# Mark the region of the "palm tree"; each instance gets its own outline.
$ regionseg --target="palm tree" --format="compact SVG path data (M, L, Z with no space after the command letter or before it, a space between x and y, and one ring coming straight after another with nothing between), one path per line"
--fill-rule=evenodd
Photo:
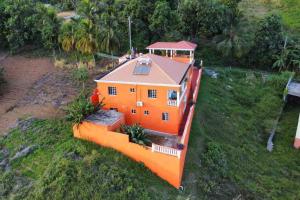
M101 32L100 41L101 41L100 45L102 46L99 48L106 52L111 54L113 57L113 53L117 51L119 49L120 45L120 43L118 35L116 29L117 31L118 24L117 20L113 13L113 9L109 6L111 5L107 5L107 12L103 14L101 18L102 20L102 25L103 29Z
M247 46L248 46L245 41L243 35L244 31L243 27L245 27L239 22L241 22L240 17L241 19L240 13L236 11L229 10L227 14L224 15L225 18L226 16L227 26L223 31L222 34L215 37L214 40L216 44L217 50L221 52L224 57L228 57L232 60L235 56L237 58L241 58L247 51Z
M75 44L76 50L77 50L83 54L94 54L96 50L97 43L96 39L93 34L92 29L92 25L90 20L86 19L82 19L79 23L77 27L77 29L75 33L76 45Z
M279 72L280 71L288 69L295 67L299 69L300 67L300 47L296 45L295 46L291 45L288 44L288 37L286 37L285 42L280 54L275 56L276 60L273 64L272 68L278 68Z
M66 22L68 23L64 23L61 29L58 40L59 40L60 45L61 44L64 51L69 52L72 50L74 50L75 40L74 33L75 27L74 29L75 24L72 22Z
M217 50L221 52L223 56L232 58L234 57L241 58L244 53L244 48L243 50L244 43L242 39L238 34L238 33L235 26L231 26L228 28L224 29L223 34L215 38L216 44L217 42Z

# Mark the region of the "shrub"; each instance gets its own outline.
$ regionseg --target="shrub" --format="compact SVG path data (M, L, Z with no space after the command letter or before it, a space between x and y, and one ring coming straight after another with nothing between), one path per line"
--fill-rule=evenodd
M284 90L285 87L290 77L293 75L292 72L284 71L286 72L282 72L279 76L278 74L270 75L267 80L267 85L269 85L273 88L274 88L276 92L279 92L279 94L283 94Z
M279 55L283 47L284 41L283 32L283 28L281 18L280 16L273 14L271 15L266 17L259 22L258 27L255 33L255 36L254 45L249 55L251 60L252 60L252 63L257 65L261 67L265 67L270 68L275 61L276 59L276 55Z
M145 131L144 133L144 128L142 127L138 124L135 124L131 126L127 125L122 125L122 130L124 133L129 135L130 141L141 145L145 145L151 143L151 142L146 136Z
M209 144L208 142L207 150L203 156L204 164L213 171L224 177L226 176L227 166L227 161L226 156L220 144L214 142L210 142Z
M87 95L82 92L73 102L69 104L67 108L66 107L67 117L66 115L67 120L73 122L74 124L78 124L82 122L87 116L92 114L101 109L102 105L102 104L100 101L98 105L93 105L89 100L87 96Z
M74 70L72 76L75 81L79 84L82 84L84 90L85 87L85 84L89 77L89 73L87 68L85 66L81 66L83 67L80 67Z

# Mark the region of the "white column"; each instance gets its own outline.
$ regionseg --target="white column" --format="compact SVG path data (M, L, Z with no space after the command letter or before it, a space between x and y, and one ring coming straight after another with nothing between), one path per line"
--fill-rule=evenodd
M300 116L299 114L298 124L296 134L294 143L294 147L298 149L300 148Z
M190 64L192 61L192 51L190 51Z
M179 103L180 99L178 98L180 98L179 93L181 92L177 91L177 107L179 107Z
M149 49L149 54L151 54L151 49Z

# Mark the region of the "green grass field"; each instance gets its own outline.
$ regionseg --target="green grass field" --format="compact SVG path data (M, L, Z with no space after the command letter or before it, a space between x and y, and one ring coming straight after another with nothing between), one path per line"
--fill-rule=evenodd
M293 31L298 33L299 35L300 27L300 1L298 0L282 0L282 7L279 9L281 14L283 18L284 24L285 24Z
M134 199L231 199L239 197L243 199L297 199L300 195L300 166L299 151L293 149L292 144L295 133L300 106L296 104L287 106L276 134L274 151L270 153L266 151L266 143L269 131L282 103L281 98L282 90L286 77L275 75L265 81L260 72L225 68L217 69L220 74L217 80L207 76L203 77L192 128L183 181L184 191L178 191L153 174L141 164L135 162L113 150L73 138L70 124L61 119L36 121L26 133L15 129L8 137L0 139L0 147L9 149L11 158L23 146L38 145L36 151L26 157L13 161L10 172L0 171L0 199Z
M288 31L294 34L299 35L300 29L300 1L298 0L242 0L239 6L242 12L245 16L245 17L251 21L253 20L256 21L262 18L271 13L277 13L281 15L283 20L283 24L284 24Z

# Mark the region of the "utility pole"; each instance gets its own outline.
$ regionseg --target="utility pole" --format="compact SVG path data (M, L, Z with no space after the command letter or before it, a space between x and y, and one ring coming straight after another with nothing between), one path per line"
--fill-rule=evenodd
M128 19L129 33L129 44L131 54L132 52L132 47L131 34L131 25L132 21L131 23L131 18L129 15Z

